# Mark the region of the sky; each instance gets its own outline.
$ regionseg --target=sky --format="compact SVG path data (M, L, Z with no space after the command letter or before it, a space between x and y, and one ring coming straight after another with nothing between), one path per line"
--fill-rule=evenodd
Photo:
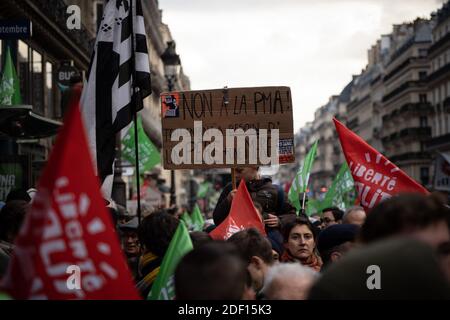
M351 80L353 75L359 74L367 63L367 51L381 35L391 33L392 25L414 20L417 17L429 18L430 14L442 6L443 0L159 0L163 22L169 25L185 73L190 78L192 90L214 89L223 87L290 86L294 109L294 130L296 131L307 122L314 120L314 111L328 102L329 97L340 93Z

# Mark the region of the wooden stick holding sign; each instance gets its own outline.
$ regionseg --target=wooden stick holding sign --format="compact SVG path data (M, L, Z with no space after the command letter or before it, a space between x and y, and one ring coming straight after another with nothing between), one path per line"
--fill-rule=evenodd
M232 167L234 168L231 168L232 182L232 190L235 190L237 188L236 183L236 176L235 174L236 168Z

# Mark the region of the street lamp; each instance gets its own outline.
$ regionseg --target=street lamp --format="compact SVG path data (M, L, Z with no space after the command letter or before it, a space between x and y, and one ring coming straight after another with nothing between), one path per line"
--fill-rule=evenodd
M175 43L174 41L167 41L167 47L161 56L164 65L164 69L165 77L167 81L168 91L170 92L174 90L176 82L177 81L181 66L181 62L179 56L176 52ZM171 169L171 178L170 201L170 205L176 205L176 196L175 175L175 171Z

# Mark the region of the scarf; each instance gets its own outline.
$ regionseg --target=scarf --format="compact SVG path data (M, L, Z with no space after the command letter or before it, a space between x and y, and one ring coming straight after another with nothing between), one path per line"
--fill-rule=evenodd
M307 266L313 269L318 272L320 271L323 263L320 257L318 256L314 253L310 256L304 261L302 261L292 256L288 250L285 250L283 254L280 258L281 263L282 262L300 262L302 265Z
M142 296L142 297L146 299L157 276L159 272L162 259L154 254L150 252L148 252L141 257L139 263L138 269L141 276L141 280L137 283L137 287Z

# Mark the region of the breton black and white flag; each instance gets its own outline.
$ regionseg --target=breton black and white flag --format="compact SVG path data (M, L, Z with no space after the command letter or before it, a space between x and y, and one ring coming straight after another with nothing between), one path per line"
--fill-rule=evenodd
M115 156L116 134L133 120L133 113L142 108L142 103L137 99L143 99L151 93L149 58L147 48L144 21L140 0L105 0L103 17L100 23L95 45L81 98L81 108L88 137L91 152L97 170L97 174L103 183L106 177L113 174L113 165ZM133 99L133 89L135 93L135 99Z

